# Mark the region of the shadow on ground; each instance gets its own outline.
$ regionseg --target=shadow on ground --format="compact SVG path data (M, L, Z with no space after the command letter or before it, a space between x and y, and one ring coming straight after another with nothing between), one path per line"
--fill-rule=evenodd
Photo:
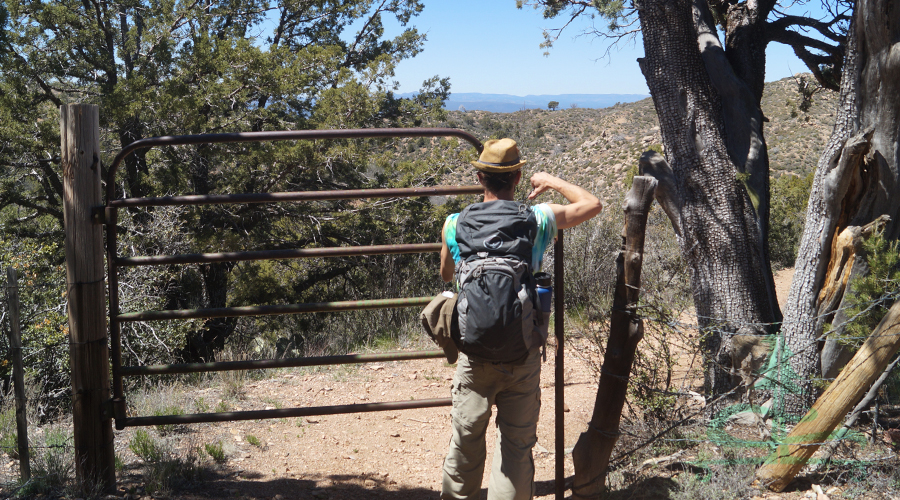
M671 498L671 494L679 488L678 484L672 478L654 477L647 477L631 484L627 487L622 489L609 492L604 498L604 500L667 500Z
M345 500L358 499L411 500L438 500L439 492L430 488L399 486L381 478L364 478L354 475L325 475L303 479L285 478L258 480L259 476L245 474L239 475L208 472L202 481L189 486L182 486L170 499L175 500L225 499L290 500ZM648 485L655 480L650 480L632 485L629 489L611 493L610 499L667 499L669 496L641 496L648 490L659 491L663 488L674 489L674 482L670 485ZM535 482L536 497L552 496L557 488L554 480ZM571 476L566 479L565 497L570 497ZM480 499L487 499L487 489L482 489ZM316 486L324 481L329 482L329 486Z
M372 478L366 479L359 476L335 475L324 475L313 478L281 478L266 480L259 480L257 475L209 474L202 481L189 485L183 485L169 499L176 500L220 499L295 500L347 500L364 499L405 500L437 500L440 493L429 488L402 487L382 478ZM323 481L330 484L327 486L319 486Z

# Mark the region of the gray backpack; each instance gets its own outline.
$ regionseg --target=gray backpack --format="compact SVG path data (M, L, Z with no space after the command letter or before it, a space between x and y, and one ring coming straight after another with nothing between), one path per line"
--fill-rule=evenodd
M459 289L457 304L459 327L458 337L454 337L459 350L476 360L486 362L512 362L524 358L532 347L543 344L545 340L537 326L545 320L537 302L536 286L531 265L532 249L537 233L537 219L526 205L512 201L499 200L470 205L463 210L457 220L456 238L461 258L456 267L456 279Z

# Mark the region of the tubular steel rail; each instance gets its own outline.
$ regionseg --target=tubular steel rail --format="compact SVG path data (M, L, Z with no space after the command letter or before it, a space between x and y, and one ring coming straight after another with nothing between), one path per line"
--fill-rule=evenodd
M230 252L151 256L120 257L117 248L117 213L120 208L183 205L239 204L335 200L371 198L436 196L483 193L482 186L469 186L328 191L171 196L150 198L115 198L115 177L118 167L127 155L139 149L164 146L293 140L417 137L456 137L465 140L480 152L483 145L475 137L461 130L440 128L393 129L313 130L238 133L156 137L139 140L123 148L113 160L106 179L106 205L95 210L93 216L106 227L109 303L109 318L113 387L111 411L117 430L125 427L310 416L450 406L450 398L266 410L158 416L127 417L123 378L127 376L155 375L312 366L440 358L445 354L440 350L277 359L142 366L122 366L121 322L271 315L425 306L433 297L423 297L335 302L135 312L123 313L119 311L118 268L133 266L233 262L275 259L288 259L437 252L442 248L438 243ZM556 357L556 441L557 497L561 498L563 484L562 359L563 333L562 314L556 314L555 332L558 342ZM562 230L555 246L559 262L555 268L556 310L562 312L563 296L561 257L562 253Z

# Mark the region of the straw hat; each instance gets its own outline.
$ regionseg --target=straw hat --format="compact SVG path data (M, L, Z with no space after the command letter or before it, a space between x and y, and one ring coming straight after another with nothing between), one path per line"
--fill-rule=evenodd
M494 139L486 141L479 159L471 162L477 169L485 172L496 173L511 172L517 170L527 162L520 159L519 152L515 141L509 138L505 138L498 140Z

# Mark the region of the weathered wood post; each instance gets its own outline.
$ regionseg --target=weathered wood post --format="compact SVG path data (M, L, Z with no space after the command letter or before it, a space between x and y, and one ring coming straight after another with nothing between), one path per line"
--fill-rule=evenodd
M64 181L64 210L68 316L70 335L70 361L73 396L73 411L76 479L81 489L87 493L114 489L115 483L113 436L110 414L103 409L110 399L107 335L102 226L92 218L92 208L102 205L99 136L99 111L96 105L69 104L61 106L61 164Z
M636 313L639 295L645 233L648 214L655 195L657 179L647 176L636 176L626 197L625 208L626 220L622 235L623 244L617 259L617 278L606 353L603 363L592 417L587 430L581 434L573 450L574 474L573 499L599 499L604 489L609 459L618 437L620 417L626 398L629 377L638 343L643 338L643 323Z
M14 268L10 267L7 270L7 297L10 314L10 328L9 335L10 349L13 360L13 376L16 410L17 442L20 466L20 476L22 484L27 482L31 476L27 424L25 387L24 386L24 373L19 316L18 283L17 274Z

